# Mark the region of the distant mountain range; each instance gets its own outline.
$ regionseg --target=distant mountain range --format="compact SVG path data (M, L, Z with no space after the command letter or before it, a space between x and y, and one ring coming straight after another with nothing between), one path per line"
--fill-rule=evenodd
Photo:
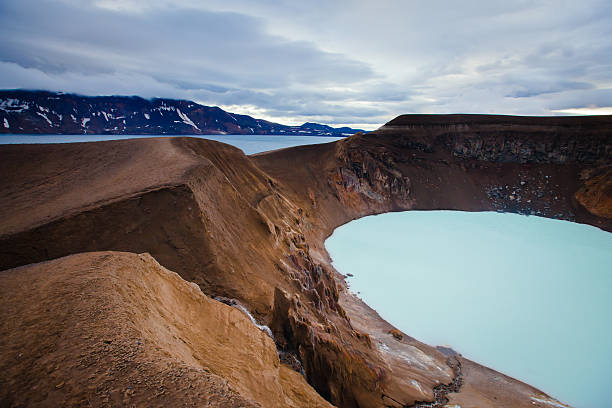
M224 134L331 136L349 136L362 130L345 127L337 128L315 123L305 123L300 126L289 126L254 118L250 116L230 113L220 108L201 105L191 101L157 98L148 100L135 96L89 96L43 91L15 90L0 90L0 133L25 134L177 134L185 135Z

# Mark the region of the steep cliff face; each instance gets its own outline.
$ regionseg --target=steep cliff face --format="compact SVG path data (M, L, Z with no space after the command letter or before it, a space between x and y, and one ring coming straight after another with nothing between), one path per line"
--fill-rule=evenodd
M390 209L395 207L408 210L415 204L411 194L411 181L399 171L391 154L383 149L372 149L364 150L359 148L353 139L338 144L338 149L336 154L338 165L329 176L330 183L336 192L339 200L346 207L361 207L365 203L369 211L380 211L384 208Z
M339 407L411 406L419 401L432 401L440 407L449 401L461 401L461 405L522 407L546 406L543 392L457 356L431 347L397 331L347 290L341 276L333 269L323 241L339 225L367 214L414 209L492 210L536 213L589 223L611 231L612 220L606 217L608 176L601 170L610 160L610 123L606 118L584 119L592 126L580 125L590 142L572 144L562 162L555 146L545 160L521 141L517 151L512 141L532 138L526 129L515 129L514 118L492 118L499 129L514 128L513 133L483 137L478 148L473 135L491 135L473 118L433 118L427 120L447 123L394 122L372 134L354 136L335 143L299 147L246 157L239 150L217 142L186 138L133 140L84 144L0 147L0 171L8 176L0 181L0 204L10 216L0 220L0 270L82 252L112 250L151 254L160 264L199 286L208 304L225 303L250 312L256 325L269 327L281 365L291 371L293 386L282 386L283 369L278 380L288 400L307 391L297 381L304 377L321 396ZM578 132L571 120L542 130L542 140L563 139ZM11 392L29 393L24 383L11 384L12 374L2 374ZM229 387L246 400L255 400L253 388ZM201 356L201 364L213 365L212 357ZM21 268L1 273L17 277ZM219 371L221 377L231 379L231 373ZM4 335L6 347L14 341ZM35 266L43 272L50 264Z
M552 217L593 224L607 230L611 228L607 213L611 196L609 189L609 165L612 161L612 119L608 117L578 118L533 118L473 115L444 115L434 116L408 115L394 120L368 136L359 134L337 143L334 167L329 174L330 185L342 204L354 210L359 215L410 209L453 209L475 211L491 210ZM263 163L268 172L274 173L273 166Z
M612 144L609 128L611 120L608 116L563 118L555 117L519 117L496 115L403 115L389 122L377 132L383 135L394 135L397 145L408 149L429 152L442 146L456 157L463 159L473 159L486 162L555 164L578 163L592 165L607 163L612 155Z
M469 179L478 183L476 196L486 193L486 199L471 200L485 209L516 212L524 214L539 215L593 224L610 231L609 217L602 217L611 194L603 184L607 179L605 172L612 160L612 116L560 118L554 117L540 118L476 115L444 115L434 116L406 115L394 119L378 131L377 141L386 140L389 150L396 150L396 156L407 158L411 153L413 159L441 163L447 167L458 166ZM451 208L462 209L455 202L446 204ZM587 193L587 183L598 186Z

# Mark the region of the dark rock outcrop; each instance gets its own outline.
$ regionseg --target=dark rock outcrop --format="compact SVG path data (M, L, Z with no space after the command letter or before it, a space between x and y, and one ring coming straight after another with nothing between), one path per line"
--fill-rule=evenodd
M458 158L501 163L552 163L556 164L577 163L593 165L609 162L612 158L612 135L609 129L612 120L609 116L591 117L523 117L496 115L403 115L389 122L378 131L381 134L397 135L397 145L408 149L431 153L436 148L443 147Z

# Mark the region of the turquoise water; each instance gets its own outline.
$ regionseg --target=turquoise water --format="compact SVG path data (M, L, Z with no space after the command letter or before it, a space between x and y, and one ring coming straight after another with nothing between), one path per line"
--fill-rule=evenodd
M563 221L509 214L444 211L413 211L366 217L337 228L325 244L339 272L355 274L348 281L352 290L391 323L412 336L431 345L449 345L467 357L539 388L553 397L579 408L602 408L611 406L608 394L612 384L612 234L593 227Z
M243 150L247 154L252 154L270 150L308 144L314 144L332 142L341 139L340 137L300 136L254 135L207 135L203 136L195 135L188 135L191 137L196 137L223 142L237 147ZM57 143L88 142L99 141L157 137L154 135L24 135L21 134L17 135L0 135L0 144L39 143ZM159 137L171 137L175 135L160 135ZM184 137L187 135L177 135L176 136Z

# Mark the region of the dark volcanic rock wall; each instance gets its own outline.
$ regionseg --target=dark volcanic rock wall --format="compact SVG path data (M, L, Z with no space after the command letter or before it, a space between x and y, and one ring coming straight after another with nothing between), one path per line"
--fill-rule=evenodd
M396 165L392 155L387 151L379 149L371 149L367 150L361 149L349 140L345 143L338 145L337 159L341 164L329 174L330 183L336 191L336 195L342 204L348 208L357 208L365 205L372 210L379 211L383 208L394 208L409 209L415 204L411 194L411 183L410 178L402 174Z
M575 163L592 165L610 163L612 159L612 116L588 117L526 117L475 115L404 115L393 120L381 128L377 133L395 137L397 145L408 149L432 152L435 146L443 146L458 158L503 163Z
M544 216L594 224L608 230L612 227L606 214L610 214L612 192L608 181L612 159L612 116L580 117L528 117L473 115L404 115L393 120L371 135L363 136L367 143L384 150L406 169L404 175L409 174L417 168L435 167L447 175L439 177L438 183L449 184L443 189L448 195L453 189L449 176L454 172L454 185L461 185L464 192L474 190L472 202L475 208ZM456 208L456 197L448 201L441 197L437 201L441 207ZM464 179L481 185L463 185ZM421 208L417 197L416 208ZM458 166L460 171L453 169Z

